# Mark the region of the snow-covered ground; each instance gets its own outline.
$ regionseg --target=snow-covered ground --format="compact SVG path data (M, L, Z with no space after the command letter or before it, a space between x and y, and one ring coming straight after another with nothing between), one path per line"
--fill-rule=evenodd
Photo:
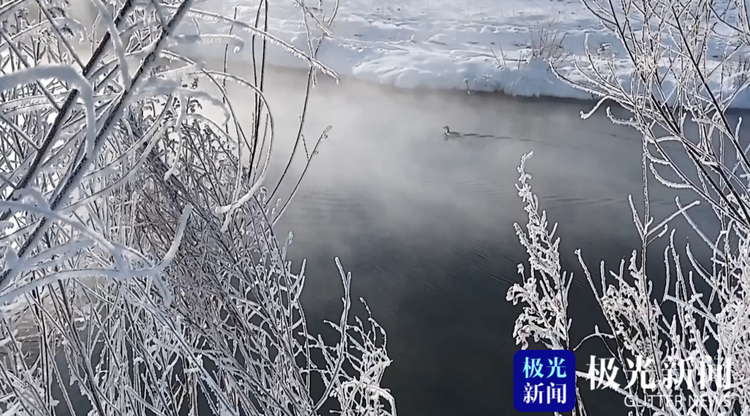
M318 55L320 61L344 77L348 76L408 88L457 89L479 91L497 91L519 96L545 96L590 99L590 94L574 88L557 79L543 60L532 58L534 51L541 51L546 56L556 57L558 71L573 81L582 77L573 64L587 60L584 51L585 35L589 35L589 48L594 51L604 44L603 54L614 53L618 79L627 80L632 75L631 66L618 42L578 0L341 0L337 16L331 30L334 37L325 39ZM302 24L302 9L291 0L269 0L270 33L304 51L308 50L305 28ZM231 16L236 6L239 21L254 22L257 0L205 0L197 3L198 8ZM280 48L272 48L268 58L272 65L304 68L307 64ZM192 52L207 58L223 57L223 45L190 45ZM229 59L246 59L251 49L247 47ZM740 97L735 106L750 108L750 100ZM235 30L235 34L248 41L249 33ZM326 0L322 3L327 13L334 1ZM735 86L728 81L716 88L731 89ZM316 2L307 0L308 6Z

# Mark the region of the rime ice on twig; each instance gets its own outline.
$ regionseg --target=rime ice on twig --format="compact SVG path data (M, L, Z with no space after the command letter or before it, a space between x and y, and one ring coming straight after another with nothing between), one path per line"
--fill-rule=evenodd
M743 0L701 1L582 0L592 13L617 36L636 70L630 83L622 85L612 73L613 62L590 56L588 64L579 68L588 78L575 86L602 98L590 113L581 114L585 119L609 100L627 109L629 116L618 117L606 107L611 122L636 129L642 136L643 207L638 209L630 198L633 221L642 245L610 272L602 263L596 273L587 267L580 252L575 253L607 322L607 330L597 329L573 348L594 337L609 341L611 357L621 369L640 360L654 380L651 390L635 384L613 388L631 404L634 414L701 415L747 414L750 405L750 350L744 347L750 340L750 327L747 310L750 283L750 197L748 193L749 158L747 145L740 133L741 118L733 121L728 109L734 99L747 92L749 67L743 63L750 46L750 23ZM509 290L509 298L525 303L514 334L520 342L532 337L553 348L569 335L563 321L568 310L558 308L567 302L567 289L558 284L559 256L557 245L549 246L549 238L533 238L519 233L533 270L543 270L539 278L529 277ZM719 369L721 363L729 362L731 383L686 383L680 390L672 387L677 363L692 363L694 372L700 371L701 365ZM675 213L662 219L651 218L650 193L662 186L679 190L699 199L687 204L675 197ZM521 194L529 212L529 234L545 225L535 198L525 186L528 176L521 176ZM675 217L683 218L699 238L690 245L679 243L680 234L669 226ZM707 205L719 231L707 232L708 220L696 221L690 211L699 203ZM663 264L666 280L662 294L652 290L662 277L647 274L647 263ZM738 80L735 93L728 95L713 82L717 77ZM668 238L663 256L656 256L647 249L657 238ZM718 65L708 53L709 45L725 44ZM709 255L697 256L695 244L707 246ZM553 316L541 312L550 304ZM580 401L577 411L586 411ZM553 233L536 231L543 237ZM577 374L586 380L591 374Z
M280 214L264 186L273 141L272 120L264 95L263 60L254 62L252 81L223 72L211 71L167 48L175 44L228 42L238 46L237 37L218 32L173 38L174 29L184 16L207 17L205 13L190 8L191 1L165 0L159 2L109 1L97 8L107 29L85 66L56 31L39 30L40 37L16 36L41 23L32 20L26 7L39 2L49 27L62 21L68 5L57 0L23 1L0 2L0 33L14 41L0 44L0 88L0 161L2 273L0 277L0 384L0 410L6 415L79 414L88 410L100 414L197 414L199 403L215 414L274 415L320 414L324 405L348 415L396 415L394 398L379 384L389 363L384 331L369 314L366 323L351 315L349 294L350 277L338 263L344 290L344 309L335 327L339 339L325 340L310 334L299 298L305 283L305 266L295 273L271 228ZM218 20L233 23L309 62L316 70L328 71L313 55L306 55L250 24L221 16ZM242 126L226 87L227 83L255 98L249 130ZM310 145L298 134L299 147L317 152L327 130ZM210 105L220 109L218 121L202 110ZM323 383L324 395L314 395L313 387ZM283 179L295 181L295 191L301 178L285 174ZM333 16L315 19L330 26ZM108 16L109 6L115 6L117 17ZM287 204L295 192L282 198Z

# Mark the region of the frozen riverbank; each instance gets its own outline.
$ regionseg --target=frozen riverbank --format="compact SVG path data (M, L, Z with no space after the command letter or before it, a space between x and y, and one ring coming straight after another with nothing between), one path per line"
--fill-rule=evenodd
M542 58L554 58L559 73L574 81L584 80L575 63L586 63L585 41L587 35L590 50L614 55L613 66L618 79L627 84L632 74L632 66L618 42L578 0L467 0L463 1L425 0L380 1L376 0L342 0L339 5L338 14L331 28L332 36L325 39L318 54L319 60L339 74L404 88L454 89L505 93L509 95L531 97L539 96L582 99L593 98L590 94L574 88L556 77ZM269 0L269 32L303 51L308 51L306 27L302 24L302 9L289 0ZM250 23L255 19L256 3L245 0L206 0L196 6L201 9L231 17L237 7L237 20ZM307 64L280 48L274 47L269 50L268 60L271 65L304 68ZM223 57L224 48L221 44L189 46L191 52L211 59ZM713 82L717 91L730 91L736 88L736 79L726 78ZM249 59L250 47L231 54L230 59ZM749 97L737 97L735 107L750 108ZM323 13L312 11L322 16L329 16L333 2L323 3ZM247 42L251 36L247 32L235 29L234 34Z

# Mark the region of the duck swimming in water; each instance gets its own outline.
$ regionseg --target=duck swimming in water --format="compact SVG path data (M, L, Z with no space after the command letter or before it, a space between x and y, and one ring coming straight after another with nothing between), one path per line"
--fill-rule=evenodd
M446 138L453 138L462 136L460 133L451 131L449 127L447 125L443 127L443 128L445 132L444 134Z
M506 139L512 139L508 136L506 136L483 135L471 133L462 133L451 131L449 126L443 126L444 132L444 136L446 140L453 138L465 137L466 138L472 137L475 138L485 138Z

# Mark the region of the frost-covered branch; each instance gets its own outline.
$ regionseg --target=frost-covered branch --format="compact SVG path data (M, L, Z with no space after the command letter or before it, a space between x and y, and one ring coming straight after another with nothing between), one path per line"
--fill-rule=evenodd
M316 49L305 54L268 33L268 2L259 1L256 24L195 9L190 0L94 2L95 20L90 58L86 62L67 36L84 34L65 0L0 1L0 110L0 218L2 222L0 299L0 414L203 414L205 407L215 414L269 415L318 415L325 404L349 415L395 415L395 400L380 384L388 364L385 333L371 316L364 322L351 314L350 277L340 265L344 306L339 321L333 325L339 339L324 339L309 332L300 297L305 281L305 267L295 273L286 255L291 236L282 246L271 228L293 195L271 198L265 181L275 134L263 77L249 80L184 57L176 47L192 44L226 42L242 48L243 39L226 31L233 25L264 41L263 48L280 47L310 63L312 81L316 71L335 75L316 59ZM337 4L320 11L307 10L303 19L330 26ZM255 107L236 109L229 89L255 97ZM250 63L255 73L265 73L265 53ZM206 23L198 33L190 34L186 18ZM302 149L310 149L300 132L290 160ZM293 180L295 192L301 179L286 172L282 180ZM325 133L304 160L308 167ZM207 108L220 109L218 120ZM253 128L246 129L249 113Z
M748 233L750 226L748 183L748 147L740 132L742 117L733 121L728 110L732 101L747 99L747 66L742 66L749 47L750 25L744 1L718 0L665 1L661 0L582 0L589 10L620 39L623 53L604 58L591 53L577 68L586 80L573 85L602 98L585 118L610 101L630 114L620 118L609 108L605 109L612 122L636 129L643 136L643 210L630 201L633 221L642 244L612 272L603 264L591 271L578 251L576 255L608 326L573 345L595 338L603 340L615 361L624 369L630 369L637 356L655 384L648 390L637 384L616 389L633 407L636 414L687 415L745 413L750 407L748 343L750 339L748 281ZM533 247L528 251L532 268L540 264L540 252L550 261L541 277L530 276L509 291L509 298L524 302L524 311L518 319L522 329L515 330L518 343L532 337L553 348L568 336L567 309L554 306L554 318L538 312L552 305L566 305L568 292L557 283L560 265L557 246L550 247L544 238L530 239L521 234L522 245ZM691 365L695 375L706 362L710 368L731 363L731 388L715 380L704 385L695 380L676 389L670 384L677 380L680 362ZM652 219L650 207L651 194L669 187L697 200L687 204L675 198L675 213L663 219ZM522 196L533 214L529 216L529 229L543 229L537 233L550 239L553 233L540 218L536 201L527 190ZM698 237L697 244L680 244L680 231L671 228L671 219L682 217ZM628 61L635 70L628 83L616 76L616 61ZM661 257L649 249L656 239L669 239ZM711 209L697 220L691 209L700 203ZM663 265L664 274L649 275L653 261ZM728 82L734 86L734 93L726 94ZM529 177L522 175L522 187ZM587 373L579 374L586 383ZM586 409L580 402L577 411ZM657 395L660 401L648 400Z

